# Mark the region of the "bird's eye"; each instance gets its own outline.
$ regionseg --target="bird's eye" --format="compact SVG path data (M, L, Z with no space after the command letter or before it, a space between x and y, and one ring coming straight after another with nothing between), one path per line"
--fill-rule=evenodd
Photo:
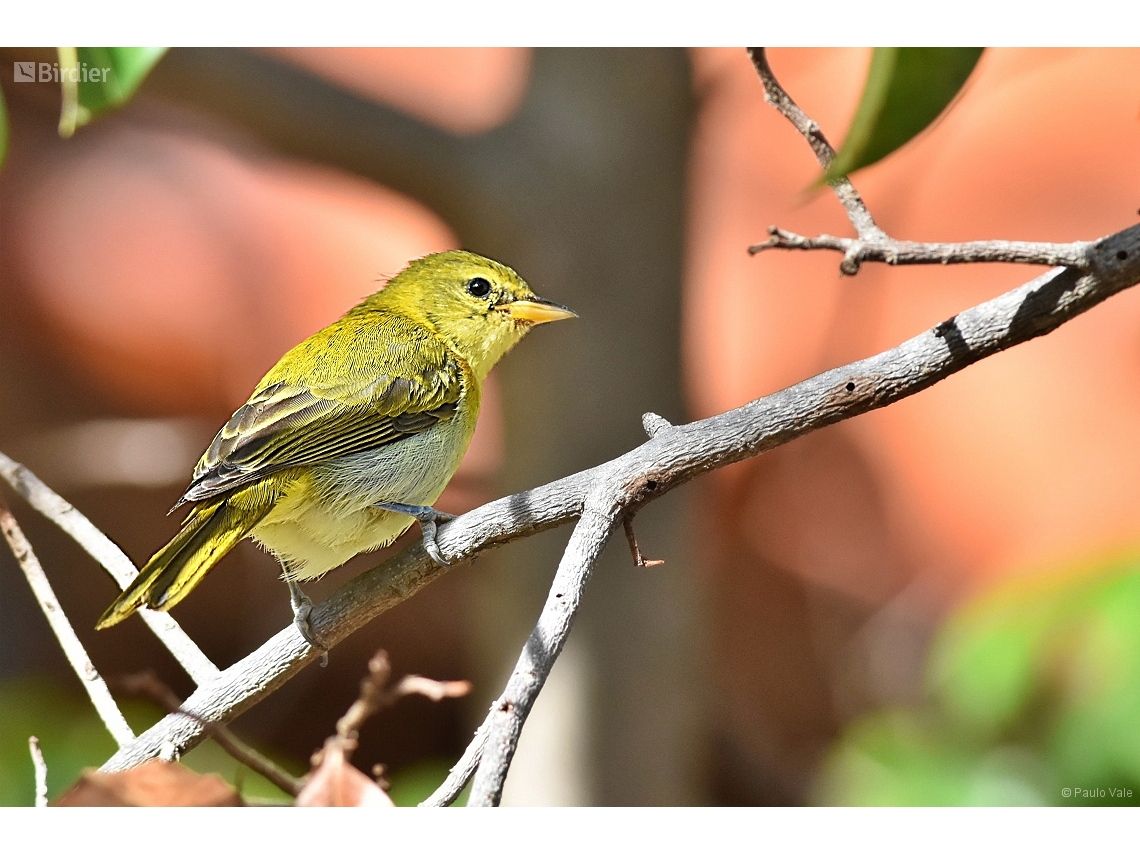
M477 298L483 298L490 294L492 286L487 280L481 277L477 277L468 281L466 285L466 289L468 293Z

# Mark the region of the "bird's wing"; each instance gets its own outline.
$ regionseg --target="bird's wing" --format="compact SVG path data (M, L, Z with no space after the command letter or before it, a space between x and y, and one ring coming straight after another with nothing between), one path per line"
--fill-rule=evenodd
M293 349L265 378L248 402L235 412L196 465L192 483L178 504L201 501L253 482L282 469L315 464L387 444L421 432L453 416L464 388L464 368L443 343L419 327L398 318L361 328L357 325L325 330Z

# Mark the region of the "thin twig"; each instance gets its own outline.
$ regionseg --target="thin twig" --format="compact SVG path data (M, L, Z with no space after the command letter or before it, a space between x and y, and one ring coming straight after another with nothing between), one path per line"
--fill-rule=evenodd
M455 801L474 774L481 759L486 742L488 725L485 720L476 731L460 759L450 770L448 776L432 795L419 804L420 807L446 807Z
M357 699L337 722L335 733L326 740L322 749L313 756L312 762L314 769L320 764L324 753L335 750L340 752L347 762L358 746L360 730L365 722L376 713L393 705L403 697L418 694L437 702L446 698L462 697L470 692L471 684L467 681L439 681L417 675L405 675L392 687L387 686L392 671L386 650L380 649L368 662L368 674L362 679L360 691Z
M419 695L436 702L446 699L462 697L468 694L471 689L471 683L465 680L453 681L440 681L418 675L406 675L391 689L390 694L393 702L401 698L413 695Z
M640 549L633 526L633 519L632 515L628 515L623 518L623 526L632 557L636 566L640 568L648 568L662 565L665 563L663 559L645 559Z
M35 807L48 807L47 768L37 737L33 735L29 737L29 748L34 769L35 787Z
M1094 242L1080 241L1065 244L1000 240L951 243L933 243L896 240L885 236L877 241L837 237L825 234L814 237L807 237L773 226L769 227L770 239L747 249L752 255L769 249L824 250L836 251L845 255L839 269L846 275L855 275L864 261L882 262L891 265L915 265L981 263L1017 263L1050 266L1065 266L1087 271L1091 267Z
M145 672L120 678L117 682L126 693L148 697L161 706L169 713L190 716L200 723L208 734L224 751L243 765L266 778L283 791L296 797L303 787L303 780L286 771L235 735L224 725L203 720L193 714L182 709L177 695L151 672Z
M368 662L368 673L362 680L358 697L341 718L337 721L335 734L326 741L338 741L343 748L346 758L351 756L358 744L360 729L366 720L392 701L386 698L385 688L391 674L390 662L386 651L380 649ZM314 757L314 766L319 762Z
M112 541L73 506L48 487L26 467L0 452L0 476L36 510L64 531L109 573L121 589L125 589L139 573L130 558ZM143 609L138 613L150 629L198 686L217 678L220 671L168 613Z
M492 547L561 525L581 515L589 496L601 488L619 491L624 513L638 508L701 474L768 451L822 427L877 409L912 395L993 354L1045 334L1140 281L1140 226L1133 226L1096 242L1092 270L1084 275L1072 269L1053 270L994 299L978 305L883 353L824 373L725 413L662 431L637 448L605 464L482 506L438 528L439 547L457 563ZM447 571L434 563L418 543L349 582L313 610L310 618L315 636L329 648ZM319 655L291 624L251 654L224 671L215 682L198 688L182 707L211 722L230 719L264 698ZM202 739L201 725L180 715L164 719L108 760L103 771L126 769L157 755L166 742L184 751Z
M747 50L764 88L766 101L788 119L808 143L824 171L828 169L837 155L817 123L806 114L785 91L770 68L764 48L754 47ZM864 240L879 240L887 237L877 225L858 192L845 176L828 182L843 206L858 236Z
M471 684L467 681L439 681L417 675L405 675L392 687L387 686L391 673L390 660L385 650L379 650L368 662L368 674L362 679L360 693L357 699L337 722L335 735L330 740L338 740L346 756L350 756L357 746L359 738L359 732L365 721L378 712L391 706L402 698L412 695L422 695L437 702L446 698L462 697L470 692Z
M306 779L305 789L297 798L297 806L392 804L381 791L388 788L382 777L385 768L380 763L373 767L374 782L368 780L350 764L351 756L359 745L360 731L367 719L408 695L421 694L435 701L467 694L472 686L466 681L438 681L415 675L407 675L390 688L387 684L391 674L391 666L386 652L380 649L368 662L368 673L362 681L358 698L338 721L335 732L312 758L312 768Z
M104 724L121 749L135 740L135 735L126 721L103 680L95 668L64 612L43 570L30 545L7 506L0 499L0 530L29 582L33 592L68 660L84 687Z

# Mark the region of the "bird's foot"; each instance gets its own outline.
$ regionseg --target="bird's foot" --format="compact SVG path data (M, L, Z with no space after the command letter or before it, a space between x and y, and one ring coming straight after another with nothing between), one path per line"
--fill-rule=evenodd
M325 667L328 661L328 651L326 647L318 642L313 633L310 618L313 607L313 601L301 591L296 581L291 578L286 578L290 594L290 602L294 616L294 624L306 642L312 646L322 651L320 666Z
M373 506L381 509L409 515L415 517L420 524L423 537L423 542L425 550L436 563L442 566L449 566L450 562L444 559L436 541L437 524L454 520L457 516L438 511L429 506L420 506L397 503L378 503Z

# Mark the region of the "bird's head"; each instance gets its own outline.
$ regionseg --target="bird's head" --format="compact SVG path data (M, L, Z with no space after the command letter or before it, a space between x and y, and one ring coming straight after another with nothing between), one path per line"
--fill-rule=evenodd
M504 265L471 252L457 250L433 254L413 261L382 290L365 302L368 306L398 311L434 329L466 359L480 378L484 378L503 355L522 339L533 326L577 316L571 310L537 296L517 273Z

